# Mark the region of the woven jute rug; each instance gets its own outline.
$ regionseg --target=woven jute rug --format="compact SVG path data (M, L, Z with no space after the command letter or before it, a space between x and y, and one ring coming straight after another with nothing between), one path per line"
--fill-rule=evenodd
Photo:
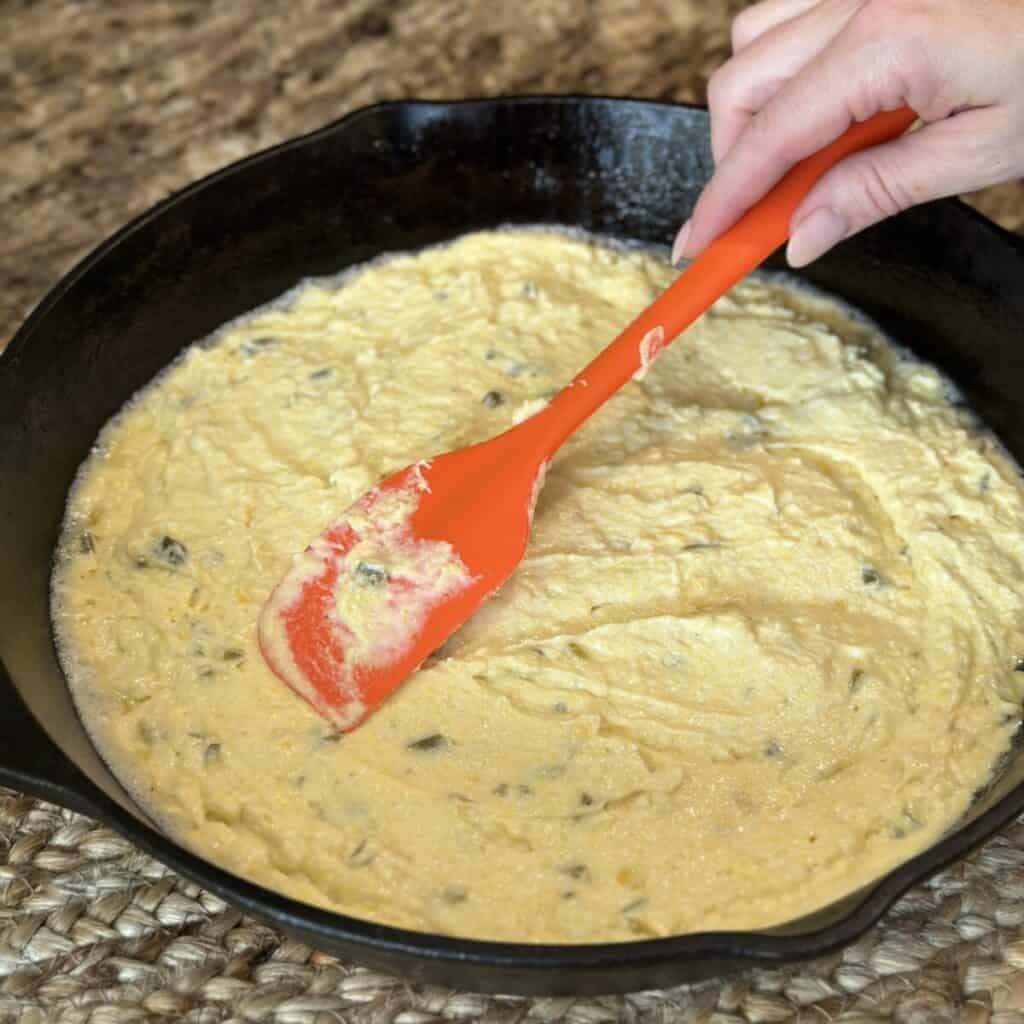
M65 269L117 227L167 194L222 165L379 99L573 91L700 101L707 76L727 55L729 20L742 3L693 0L447 0L240 0L218 3L153 0L0 0L0 345ZM414 1024L437 1020L595 1024L619 1020L643 1022L858 1022L1024 1024L1024 820L1011 827L974 856L909 894L863 939L837 956L785 970L750 972L727 981L627 997L526 1000L430 989L352 966L283 938L170 872L107 828L74 813L0 789L0 1022L270 1021L291 1024L337 1021ZM1024 189L1015 185L985 192L971 200L1008 228L1024 227Z

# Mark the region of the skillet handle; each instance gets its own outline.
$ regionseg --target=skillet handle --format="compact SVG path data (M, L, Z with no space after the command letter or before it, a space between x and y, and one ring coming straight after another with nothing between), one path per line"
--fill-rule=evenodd
M96 805L89 795L96 790L92 783L57 746L27 707L0 659L0 784L4 785L92 816L96 815Z

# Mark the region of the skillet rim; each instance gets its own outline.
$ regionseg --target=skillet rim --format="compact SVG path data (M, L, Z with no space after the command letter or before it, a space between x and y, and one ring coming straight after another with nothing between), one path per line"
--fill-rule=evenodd
M850 943L878 922L887 909L906 891L992 837L1024 809L1024 781L985 812L861 890L849 910L821 928L793 935L764 931L711 931L625 942L584 944L533 944L457 938L376 923L308 905L230 873L194 853L127 811L81 772L23 702L17 687L0 671L0 682L8 682L27 719L59 756L55 766L70 777L63 780L32 774L32 770L0 764L0 782L73 806L115 828L160 861L239 908L281 927L324 939L330 945L363 948L403 964L414 960L495 972L510 971L524 977L566 971L588 976L613 970L651 971L660 966L682 978L684 965L719 960L765 965L826 955ZM707 109L699 105L644 98L573 93L470 97L453 100L413 99L390 100L359 108L318 129L290 138L225 166L176 191L131 219L76 263L37 303L0 355L0 373L13 363L47 316L73 286L133 234L198 193L239 173L347 130L361 120L408 110L483 109L506 106L601 106L682 111L707 124ZM1024 272L1024 241L958 200L948 199L931 204L991 235L996 244L1005 245ZM605 991L623 991L611 978Z

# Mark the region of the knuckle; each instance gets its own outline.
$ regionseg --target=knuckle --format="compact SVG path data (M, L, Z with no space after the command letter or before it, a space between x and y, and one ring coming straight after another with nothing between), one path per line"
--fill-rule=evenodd
M968 146L964 147L964 155L969 157L971 162L970 179L978 183L977 187L1006 181L1024 174L1024 123L1015 130L989 134L981 133L973 138Z
M936 36L935 16L930 0L869 0L855 16L852 24L853 36L865 72L860 78L861 97L850 107L859 121L880 109L889 109L907 101L924 115L937 110L936 116L945 116L947 109L940 109L945 101L943 95L943 76L930 55L929 40Z
M728 64L724 64L715 71L709 79L707 87L707 102L712 111L717 111L731 106L734 92L734 85Z
M758 6L744 8L733 20L731 26L731 45L734 53L743 48L756 36L759 17Z
M903 176L875 159L865 159L858 164L855 182L855 201L860 221L865 224L874 222L894 215L914 205L916 198Z
M868 0L855 16L860 29L877 38L880 33L898 46L916 41L919 47L921 38L927 38L921 34L933 28L936 15L936 4L929 0Z

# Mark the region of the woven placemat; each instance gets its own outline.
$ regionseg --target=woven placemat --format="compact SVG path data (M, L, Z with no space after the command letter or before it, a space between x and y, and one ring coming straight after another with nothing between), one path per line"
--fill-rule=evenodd
M124 222L176 189L219 166L379 99L574 91L700 101L707 76L727 55L728 23L742 0L476 0L346 0L244 0L210 5L204 0L0 0L0 345L65 269ZM873 931L840 955L787 970L751 972L729 981L620 998L527 1000L450 992L363 970L285 939L179 878L110 830L70 812L0 788L0 1021L111 1024L165 1020L424 1024L433 1020L594 1024L618 1020L645 1022L897 1022L901 1024L1024 1024L1024 820L969 859L906 896ZM1010 229L1024 226L1024 188L1014 185L986 191L971 201Z
M401 979L350 965L290 940L239 913L137 850L128 840L80 815L0 788L0 1021L123 1024L164 1019L206 1022L237 1020L306 1024L343 1020L356 1024L427 1024L431 1021L483 1020L490 1024L600 1024L620 1020L649 1024L753 1024L759 1022L946 1024L1024 1024L1024 822L1019 822L971 857L906 895L879 925L839 955L783 970L750 971L729 980L621 997L532 999L489 996L407 984Z

